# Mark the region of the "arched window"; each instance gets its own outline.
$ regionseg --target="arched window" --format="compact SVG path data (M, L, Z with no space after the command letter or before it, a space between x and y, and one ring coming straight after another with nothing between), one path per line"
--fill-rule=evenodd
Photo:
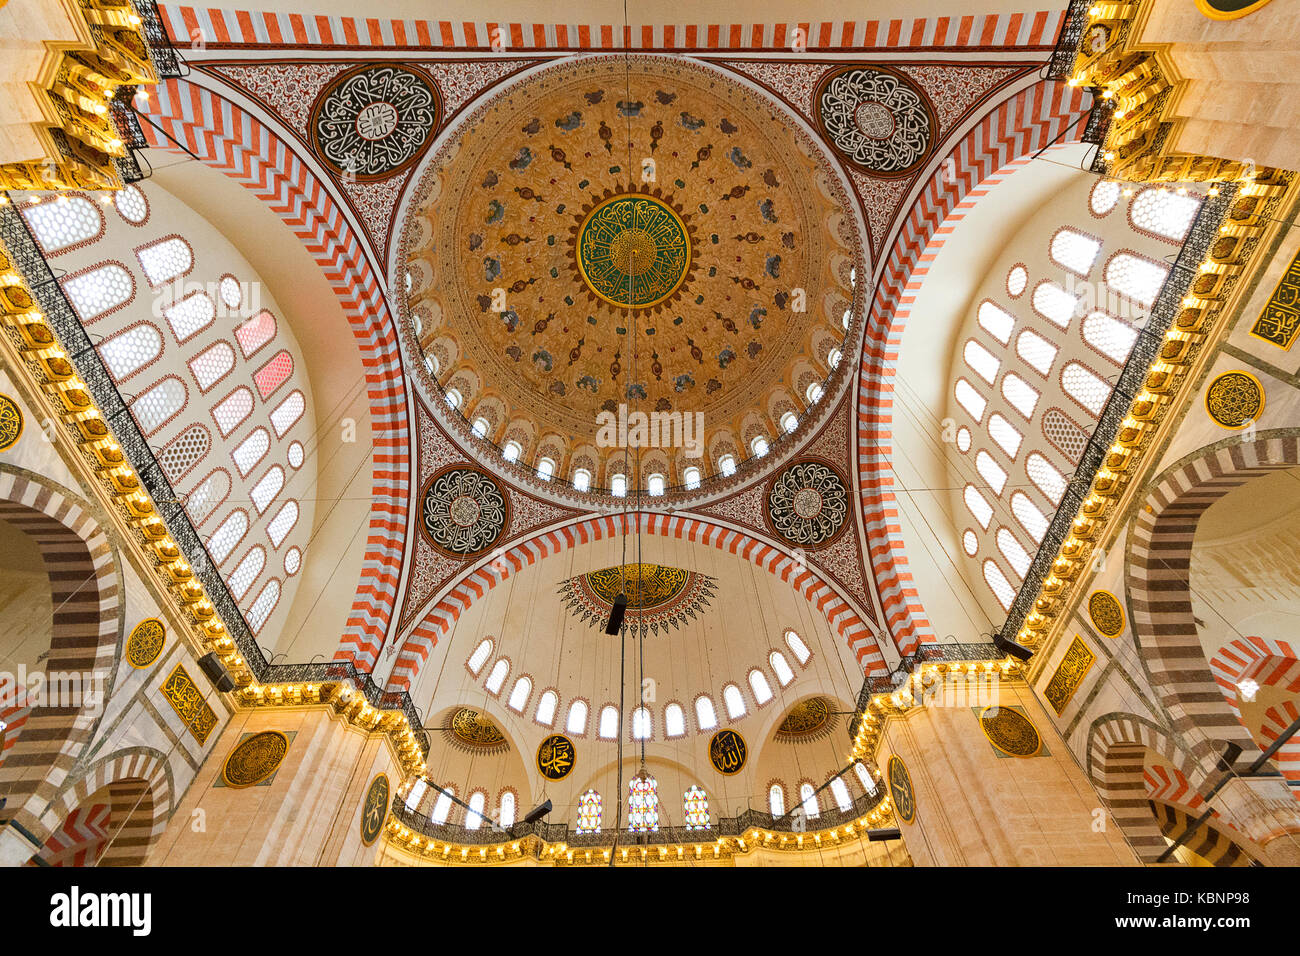
M733 475L736 470L736 465L734 457L729 454L724 454L718 459L719 471L724 477Z
M555 473L555 463L552 458L544 457L538 460L536 471L538 478L544 481L550 481Z
M1200 207L1200 198L1189 195L1180 195L1163 188L1152 187L1142 190L1131 203L1129 209L1130 222L1135 228L1181 244Z
M193 425L183 431L166 446L158 456L158 462L170 481L174 482L186 474L207 454L211 447L211 438L207 428L201 425Z
M439 362L437 356L431 352L424 355L424 364L430 376L436 378L439 373Z
M677 738L685 735L686 729L683 708L678 703L671 703L666 706L664 719L665 723L665 736L670 739Z
M1008 610L1015 596L1015 591L1008 581L1003 573L991 559L986 559L983 565L983 573L987 584L1004 610Z
M1038 401L1040 397L1039 391L1024 379L1012 372L1008 372L1003 378L1001 386L1002 394L1007 400L1027 421L1031 420Z
M989 300L985 300L980 305L977 311L977 320L979 325L1003 345L1007 345L1016 320L1013 316Z
M787 411L781 416L779 424L782 430L787 433L792 433L798 428L798 417L791 411Z
M1082 407L1095 417L1100 415L1112 388L1109 384L1084 366L1076 362L1069 362L1063 367L1061 376L1062 386L1066 393Z
M772 699L773 693L763 672L756 668L751 670L748 676L749 683L757 704L761 706Z
M465 828L475 830L479 828L483 821L483 813L486 803L486 793L480 790L472 792L467 802L468 806L465 817Z
M1048 374L1054 362L1058 349L1051 342L1031 330L1025 329L1017 337L1016 352L1029 365L1044 376Z
M1042 430L1045 437L1055 446L1073 463L1078 462L1088 442L1088 435L1058 409L1049 409L1044 415L1042 421Z
M767 452L769 448L769 444L765 436L759 435L751 439L750 447L753 454L757 457L763 457Z
M628 813L628 829L632 832L657 832L659 828L657 782L654 777L646 775L638 775L629 782Z
M972 338L966 342L963 352L964 362L990 385L994 383L1000 368L1000 362L988 349Z
M665 492L665 480L664 475L658 473L650 474L647 480L647 491L650 496L662 496Z
M238 326L235 331L236 338L245 359L249 358L268 343L275 336L277 327L275 317L268 311L262 310Z
M235 366L235 354L233 348L226 342L218 341L190 360L188 365L201 391L206 392L222 380Z
M267 533L274 547L278 548L296 524L299 514L299 508L297 502L289 499L280 509L276 515L267 526Z
M508 828L514 825L516 814L516 798L512 791L506 790L500 798L497 823L503 828Z
M466 666L474 676L478 676L487 660L491 654L494 646L490 639L483 639L472 654L468 659Z
M155 288L184 275L193 267L193 257L187 243L177 237L170 237L142 247L136 250L137 257L150 285Z
M435 824L445 824L453 804L452 797L455 792L453 787L448 786L441 789L437 798L430 816L431 822Z
M123 381L160 356L163 346L162 334L153 326L146 322L122 331L100 344L99 351L109 371L117 381Z
M282 386L293 372L293 359L287 351L281 350L254 374L254 382L262 398L266 399Z
M850 326L852 319L852 308L845 310L842 315L842 322L843 328L847 330Z
M997 547L1018 576L1023 579L1027 573L1031 562L1031 557L1020 544L1009 530L1004 527L998 529L996 536Z
M1026 472L1032 483L1055 505L1059 505L1067 486L1064 476L1045 458L1035 451L1026 457Z
M1121 192L1121 188L1118 182L1111 180L1098 180L1091 190L1089 202L1091 211L1098 216L1103 216L1109 213L1118 202Z
M845 812L849 810L852 804L848 789L842 777L835 777L830 784L830 789L839 810Z
M182 381L174 376L167 376L132 402L130 407L144 435L151 435L178 414L184 406L187 398L187 390Z
M783 686L788 686L794 679L794 673L783 654L779 651L772 651L769 656L769 661L777 677L779 683Z
M445 398L449 406L453 409L459 409L463 399L458 389L450 388L445 391Z
M207 547L214 564L219 565L223 563L238 543L242 540L248 529L248 519L246 513L240 509L229 514L209 539Z
M718 725L713 704L709 696L703 695L695 699L695 708L698 730L702 732L713 729Z
M220 469L208 474L202 482L188 495L185 506L193 524L197 527L203 523L226 498L230 491L231 484L228 474Z
M508 462L513 462L517 461L522 451L521 445L516 441L511 440L506 442L502 449L502 457Z
M778 783L773 783L769 789L769 811L774 818L779 818L785 814L785 796L782 786Z
M532 688L531 680L526 676L521 676L516 682L507 701L507 706L514 711L522 713L526 707Z
M1105 282L1114 290L1143 307L1148 307L1155 301L1168 273L1168 266L1124 251L1112 257L1105 266Z
M119 215L127 222L138 225L143 223L148 215L148 203L142 192L133 185L129 185L113 193L113 201Z
M610 480L610 491L612 496L617 497L622 497L626 495L626 490L627 486L626 477L620 473L615 473Z
M579 797L579 803L576 830L577 834L592 833L599 833L601 829L602 805L601 798L598 792L590 788Z
M649 710L643 706L633 710L631 731L633 740L647 740L652 738L652 722Z
M689 466L684 469L683 474L685 487L689 490L699 489L701 482L701 473L699 468L694 466Z
M282 438L302 416L305 410L305 399L302 391L294 390L271 412L270 419L277 438Z
M954 393L958 402L976 422L981 422L987 405L987 400L964 378L959 378L954 387Z
M704 790L697 785L693 785L685 791L683 800L686 825L688 830L701 830L710 828L708 800Z
M838 348L832 348L828 355L827 361L831 369L837 368L842 358L842 351Z
M599 718L598 727L598 736L603 739L617 739L618 734L619 718L618 710L614 705L610 704L602 707Z
M485 686L488 691L494 695L499 693L510 670L510 666L509 661L505 658L500 658L494 665L488 676Z
M809 819L817 819L820 815L820 809L815 789L811 783L804 783L800 785L800 795L801 805L805 816Z
M1011 497L1012 513L1028 533L1035 543L1040 543L1049 525L1048 519L1030 500L1023 492L1015 492Z
M422 800L429 788L427 781L422 778L418 778L412 785L404 800L404 804L409 811L413 812L417 811Z
M473 421L472 428L473 434L481 438L485 437L490 429L490 425L486 418L480 416Z
M266 584L246 615L247 622L254 633L259 633L277 604L279 599L281 587L278 580L273 579Z
M1098 254L1101 248L1101 242L1071 229L1060 229L1051 240L1049 251L1050 257L1056 264L1082 278L1086 278L1095 263Z
M824 393L824 388L819 382L813 382L808 387L805 394L807 401L809 405L814 405L820 400Z
M967 484L963 496L966 507L983 529L987 530L992 514L992 508L982 494L972 485Z
M88 324L130 300L134 292L134 281L129 272L118 263L107 263L84 273L63 280L62 288L73 307L84 323Z
M265 512L283 487L285 476L283 469L278 465L273 465L251 490L250 497L259 514Z
M874 794L877 788L875 781L866 767L860 760L854 763L854 770L864 792L868 795Z
M265 565L265 550L259 545L252 547L236 567L227 580L228 587L233 597L237 600L242 600L255 580L260 574Z
M995 495L1001 495L1007 479L1007 474L986 451L980 450L976 456L976 467L977 471Z
M591 479L591 472L583 468L577 468L573 474L573 487L580 492L585 492L589 490Z
M270 443L269 436L265 429L259 427L247 436L232 452L232 458L241 476L246 477L268 452Z
M1078 305L1078 298L1056 283L1045 281L1040 283L1033 289L1032 304L1035 311L1054 324L1063 329L1067 329Z
M74 245L92 240L99 236L104 224L103 216L94 203L80 196L61 196L56 200L35 205L27 204L20 209L46 256L52 256Z
M543 693L539 700L535 714L535 720L539 723L549 727L554 725L555 718L559 700L557 694L553 691L548 690Z
M746 715L746 707L740 688L734 684L726 684L723 689L723 696L729 718L737 719Z
M1095 311L1086 316L1082 325L1082 335L1087 344L1117 364L1124 365L1139 333L1133 326L1114 317L1105 312Z
M998 413L994 413L990 417L988 424L988 430L995 443L1006 453L1008 457L1014 460L1017 454L1023 439L1022 434L1006 419Z
M571 702L566 722L566 728L567 732L578 735L585 735L586 731L588 712L588 707L585 701L578 699Z
M212 299L204 292L195 292L164 308L164 315L177 341L183 343L213 323L216 315L216 306Z
M796 658L800 665L806 665L811 655L809 650L798 634L792 630L786 630L784 636L786 643Z
M251 391L241 386L225 398L212 409L214 419L223 438L229 436L252 412L254 403Z

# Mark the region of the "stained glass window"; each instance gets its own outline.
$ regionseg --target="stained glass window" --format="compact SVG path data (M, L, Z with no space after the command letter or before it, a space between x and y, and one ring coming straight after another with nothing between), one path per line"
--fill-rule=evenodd
M650 739L652 734L652 722L649 710L644 707L638 707L632 713L632 737L636 740L643 740Z
M995 413L989 419L988 428L990 435L998 446L1013 460L1016 456L1023 439L1022 434L1009 421L999 414Z
M275 409L269 417L278 438L282 438L302 416L305 409L305 398L301 391L295 390L288 395Z
M992 515L992 508L982 494L972 485L967 485L964 490L964 501L971 514L978 521L982 528L987 529Z
M114 193L114 204L117 211L124 220L133 224L139 224L145 221L148 214L148 203L142 192L133 185L128 185Z
M284 470L278 465L273 465L250 491L251 499L259 514L265 512L283 487L285 478Z
M99 351L113 377L120 381L135 373L158 356L163 348L162 334L152 325L144 323L125 330L100 344Z
M617 497L623 497L626 493L627 482L625 475L621 474L615 474L611 477L610 486L611 495Z
M632 779L629 785L628 814L629 832L657 832L659 828L659 804L657 790L657 782L653 776L639 775Z
M1082 334L1085 342L1117 364L1124 364L1138 336L1138 331L1133 326L1099 310L1088 315L1082 325Z
M251 391L241 386L225 398L213 408L212 413L214 418L223 437L227 437L241 424L246 420L253 410L253 397Z
M1110 384L1076 361L1065 364L1062 373L1062 385L1067 394L1095 417L1099 415L1104 407L1111 390Z
M163 470L173 482L186 474L198 463L211 447L211 438L207 429L201 425L193 425L186 429L163 449L157 458Z
M860 760L854 763L854 770L865 793L869 795L874 793L877 788L876 783L871 774L866 767Z
M262 310L236 328L235 335L245 358L249 358L273 338L276 332L276 320L269 311Z
M699 468L694 466L688 466L683 472L685 487L689 490L700 488L701 478L701 473Z
M736 467L735 460L733 456L729 454L724 454L718 459L719 470L723 476L729 476L735 473Z
M216 311L215 302L204 292L195 292L164 308L164 314L177 341L182 343L210 325L215 319Z
M246 477L265 455L269 448L269 436L265 429L259 427L234 449L232 456L242 478Z
M1088 442L1088 435L1063 413L1057 409L1049 409L1044 415L1042 421L1042 430L1046 438L1054 445L1072 462L1078 462Z
M296 501L290 500L284 504L276 515L267 526L267 533L274 547L278 548L283 542L285 538L296 524L299 514L299 507Z
M798 419L794 412L788 411L781 416L779 424L782 430L787 433L791 433L797 429L798 425Z
M102 215L92 202L82 197L71 197L63 196L56 200L35 205L24 205L22 212L46 255L53 255L73 245L95 238L100 232L103 221Z
M228 343L219 341L188 361L188 365L201 391L206 392L218 383L233 369L235 362L234 350Z
M1163 188L1148 188L1141 191L1130 205L1129 214L1132 225L1139 229L1151 232L1176 242L1182 242L1200 206L1200 198L1190 195L1180 195Z
M453 788L449 786L441 789L437 798L430 816L431 822L438 824L444 824L447 820L448 816L453 805L452 796L455 792Z
M1121 188L1118 182L1111 180L1099 180L1092 189L1089 202L1091 211L1098 216L1103 216L1107 214L1114 208L1118 201L1121 193Z
M223 305L230 309L237 309L243 300L243 290L238 280L234 276L228 275L220 279L218 285L218 295Z
M1168 273L1168 266L1145 258L1126 253L1120 253L1109 260L1105 269L1105 281L1110 287L1143 307L1148 307L1155 301Z
M83 322L89 323L110 310L130 300L134 291L134 282L129 272L119 264L107 263L86 273L68 279L63 282L63 290Z
M1101 242L1070 229L1061 229L1051 240L1049 254L1052 260L1063 268L1081 277L1086 277L1091 270L1101 247Z
M973 557L976 553L978 549L978 537L972 530L966 529L963 534L963 548L966 554Z
M1004 377L1001 386L1002 394L1008 401L1027 421L1032 419L1033 414L1040 396L1039 391L1024 379L1012 372L1008 372Z
M199 526L229 494L231 484L228 474L221 469L210 473L187 497L185 507L194 525Z
M591 478L591 472L586 469L579 468L574 471L573 478L573 487L580 492L585 492L589 490Z
M684 793L684 805L686 825L688 830L710 829L708 800L704 790L697 785L693 785Z
M599 833L601 829L602 815L602 802L599 793L592 788L580 795L576 830L578 834L589 833Z
M1049 524L1048 519L1030 500L1023 492L1014 492L1011 498L1012 511L1017 520L1031 536L1035 543L1041 543Z
M286 381L293 371L293 360L287 351L281 350L259 370L254 375L254 380L260 394L264 400L275 392Z
M1041 454L1035 452L1026 457L1026 471L1029 478L1053 504L1059 504L1066 489L1066 481L1062 474Z
M187 244L182 239L171 237L138 249L136 255L151 286L156 288L185 274L193 265L193 257Z

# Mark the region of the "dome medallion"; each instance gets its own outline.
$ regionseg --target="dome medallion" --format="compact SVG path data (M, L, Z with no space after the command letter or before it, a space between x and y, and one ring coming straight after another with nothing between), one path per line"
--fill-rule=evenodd
M595 296L615 306L638 309L658 306L674 297L687 276L691 263L693 245L683 218L669 203L654 195L631 193L607 198L580 217L575 231L574 260L584 283Z

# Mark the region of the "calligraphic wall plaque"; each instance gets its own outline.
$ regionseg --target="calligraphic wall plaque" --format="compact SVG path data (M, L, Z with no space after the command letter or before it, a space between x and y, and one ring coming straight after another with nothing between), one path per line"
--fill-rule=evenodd
M537 769L547 780L558 781L567 777L572 771L576 763L576 751L572 740L563 734L553 734L544 739L539 747L537 754Z
M369 846L373 844L379 835L387 817L391 787L388 777L384 774L379 774L374 779L368 789L363 805L360 823L360 835L364 845Z
M736 730L724 729L714 734L709 745L710 762L719 773L730 776L739 773L743 768L747 759L748 748L743 738Z
M1044 692L1044 696L1053 707L1058 717L1061 715L1095 661L1095 655L1077 635L1069 647Z
M163 684L162 691L168 702L181 720L200 744L205 744L208 737L217 724L217 715L204 699L203 694L182 665L178 664Z
M887 772L890 791L896 813L900 821L909 824L914 821L916 810L915 795L910 775L902 759L896 755L892 755L888 761Z

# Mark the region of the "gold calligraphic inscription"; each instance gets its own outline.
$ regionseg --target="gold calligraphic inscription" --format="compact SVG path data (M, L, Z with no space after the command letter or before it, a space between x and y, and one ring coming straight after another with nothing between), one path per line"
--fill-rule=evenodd
M777 729L776 736L780 739L803 738L819 736L826 731L832 722L830 704L824 697L813 697L795 704Z
M548 780L556 781L564 779L571 773L576 763L576 751L572 741L564 734L554 734L544 739L539 747L537 754L537 764L539 772Z
M360 823L360 833L363 844L369 846L373 844L380 834L388 813L391 788L388 776L379 773L371 783L364 800Z
M179 663L163 684L162 691L170 705L198 742L204 744L217 723L217 715L204 699L199 689L183 666Z
M644 308L658 304L674 294L686 276L691 259L691 241L685 223L669 204L649 195L633 194L612 197L593 208L578 228L576 247L577 264L587 287L601 299L614 305Z
M1095 661L1095 655L1077 635L1069 647L1044 692L1044 696L1053 707L1057 715L1061 715Z
M1242 429L1259 420L1264 405L1265 397L1262 385L1254 375L1243 370L1234 370L1218 375L1207 388L1205 395L1205 406L1208 414L1221 427L1231 430Z
M239 789L255 786L268 778L277 770L287 753L289 742L288 736L276 731L264 731L252 735L243 740L231 751L222 769L222 779L228 787Z
M133 667L139 669L152 665L160 655L165 643L165 629L163 623L158 618L149 618L139 623L132 631L127 640L125 654L128 663Z
M714 734L710 741L709 750L710 762L719 773L730 776L739 773L743 768L747 760L748 748L742 736L734 730L724 729Z
M647 563L640 563L603 568L562 581L558 591L570 612L585 622L603 626L618 593L626 593L629 612L633 612L632 627L640 625L644 631L656 634L680 627L704 612L716 591L716 580L711 576L680 568Z
M7 396L0 395L0 451L6 450L13 446L21 436L24 425L23 415L17 404Z
M910 775L902 759L894 754L888 761L887 772L891 796L897 816L901 822L911 824L915 818L916 808L914 791Z
M451 722L452 732L463 742L474 746L485 747L495 747L505 742L504 736L489 717L475 710L468 708L460 708L453 716Z
M1009 707L987 707L980 715L981 728L991 743L1001 752L1013 757L1034 757L1042 750L1042 740L1036 728L1027 716Z
M1251 330L1251 334L1285 350L1291 347L1300 331L1300 252L1298 252L1277 285Z
M1116 637L1123 631L1125 624L1125 614L1119 601L1110 591L1098 590L1090 595L1088 603L1088 614L1095 628L1104 635L1112 638Z
M611 605L619 592L626 593L630 609L652 609L670 601L683 591L692 573L684 569L653 564L633 564L602 569L587 573L586 578L593 591Z

